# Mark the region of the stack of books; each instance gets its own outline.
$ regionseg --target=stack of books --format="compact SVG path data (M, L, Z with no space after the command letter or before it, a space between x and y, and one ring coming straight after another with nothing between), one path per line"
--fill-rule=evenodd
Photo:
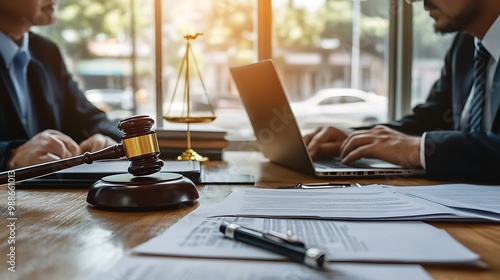
M202 156L207 157L211 160L222 160L222 155L223 151L228 145L228 141L226 138L227 131L218 127L210 126L197 126L191 125L190 133L191 147L193 149ZM157 128L156 132L161 153L160 158L168 160L175 159L187 149L187 125L183 128L178 126L168 126L161 128Z

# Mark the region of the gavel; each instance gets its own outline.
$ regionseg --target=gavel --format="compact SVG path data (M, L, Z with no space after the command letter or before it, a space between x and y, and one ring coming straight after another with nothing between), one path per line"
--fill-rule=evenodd
M124 119L119 123L118 128L124 134L120 143L92 153L88 152L78 156L16 169L0 173L0 185L7 184L9 179L9 175L14 176L16 182L20 182L29 179L38 177L83 164L90 164L97 160L116 159L124 157L130 161L129 173L135 176L140 176L152 174L160 171L164 164L159 158L160 152L156 135L151 129L154 123L153 119L145 115L140 115Z
M97 160L127 158L131 163L128 169L129 174L119 174L107 176L94 183L89 190L87 197L87 202L96 207L109 210L144 210L170 207L185 203L192 204L199 196L196 187L192 181L180 174L165 172L159 172L165 163L159 158L160 153L156 133L151 129L154 122L149 116L139 115L122 120L117 128L124 133L121 142L117 144L93 153L87 152L79 156L17 169L0 173L0 185L9 183L11 176L17 182L45 175L82 164L90 164Z

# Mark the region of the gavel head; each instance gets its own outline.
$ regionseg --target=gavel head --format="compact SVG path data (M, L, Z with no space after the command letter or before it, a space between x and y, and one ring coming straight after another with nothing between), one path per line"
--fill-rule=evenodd
M164 164L162 160L158 158L160 154L156 133L151 130L154 123L153 119L146 115L139 115L121 120L117 128L123 132L122 143L125 153L126 158L131 162L128 172L135 176L140 176L152 174L160 171Z

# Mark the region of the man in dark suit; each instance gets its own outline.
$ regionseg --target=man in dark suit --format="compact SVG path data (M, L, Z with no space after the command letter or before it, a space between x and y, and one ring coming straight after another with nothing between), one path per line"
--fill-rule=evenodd
M435 83L426 102L415 107L412 114L405 117L398 121L365 129L356 130L347 134L333 127L321 128L303 138L313 156L329 154L339 155L346 164L363 157L377 158L408 167L424 167L429 179L440 180L500 183L500 71L498 65L500 53L500 0L424 0L424 7L435 21L434 28L439 33L458 32L452 46L446 56L440 79ZM482 45L487 52L481 51L481 55L475 55L475 49ZM481 64L474 59L487 56ZM477 123L473 129L471 123ZM478 67L475 71L475 62ZM476 108L482 108L480 112ZM415 1L406 0L410 3Z
M55 44L44 38L29 32L31 26L52 24L55 20L58 0L19 0L17 1L0 1L0 170L16 168L79 155L86 151L95 151L115 143L120 139L120 132L109 121L104 113L89 103L68 72L66 68L58 48Z

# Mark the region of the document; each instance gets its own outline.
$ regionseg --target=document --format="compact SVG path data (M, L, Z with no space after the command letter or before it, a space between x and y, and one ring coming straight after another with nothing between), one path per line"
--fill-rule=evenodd
M293 189L289 190L281 189L247 189L232 193L213 210L209 215L213 217L219 216L234 216L272 218L297 218L351 220L413 220L485 220L500 221L500 215L483 215L479 213L463 211L464 209L452 208L424 199L399 192L397 188L378 185L356 188L320 189L309 190Z
M421 266L401 264L397 265L381 264L356 264L338 263L330 264L327 271L318 271L296 263L282 262L200 259L174 258L160 257L128 256L119 261L111 270L97 275L93 280L148 280L167 279L190 280L232 280L236 279L243 280L282 280L301 279L320 280L324 279L347 280L357 279L370 280L428 280L432 279Z
M199 257L266 260L284 260L285 257L266 250L227 238L218 230L222 221L235 222L243 226L262 231L273 231L285 233L289 230L309 247L316 247L325 251L329 261L355 262L427 263L438 263L471 264L477 261L480 257L449 236L445 231L421 222L366 222L296 219L271 219L235 217L205 218L209 210L204 207L200 207L182 219L162 234L134 248L132 252L144 254Z
M500 205L499 201L500 195L500 186L488 185L458 184L444 184L440 185L404 187L391 187L396 191L425 199L429 201L449 207L465 210L476 210L488 212L496 214L500 214Z

